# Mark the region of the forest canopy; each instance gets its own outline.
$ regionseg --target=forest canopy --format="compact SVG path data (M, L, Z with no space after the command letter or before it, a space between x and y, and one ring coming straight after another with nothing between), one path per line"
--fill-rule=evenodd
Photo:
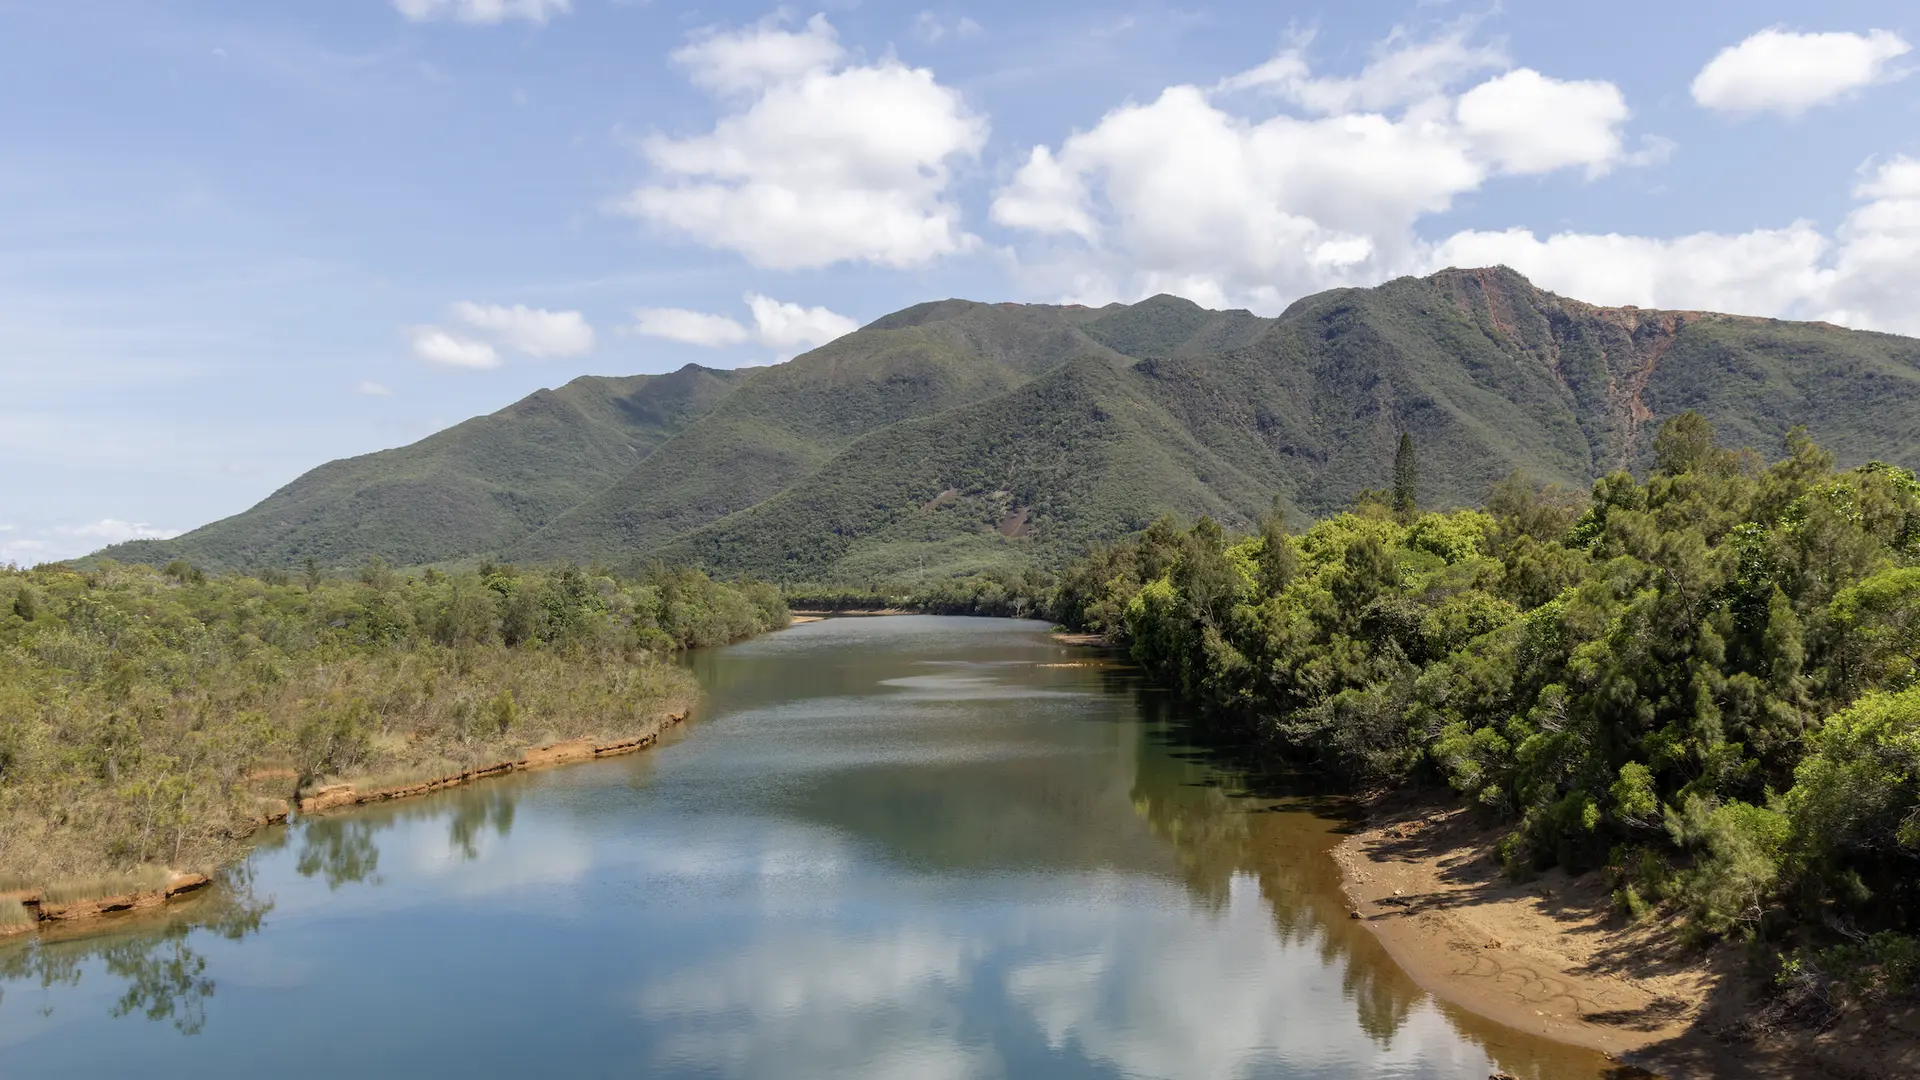
M85 572L58 563L26 571L0 567L0 891L94 878L139 880L154 866L211 867L272 807L316 783L341 778L400 784L517 756L525 747L565 739L638 737L691 704L695 689L685 670L661 659L670 650L726 643L788 623L787 607L771 585L717 583L697 571L656 568L631 578L570 566L541 571L489 565L465 573L406 575L373 560L352 578L330 578L311 565L302 573L209 576L181 560L160 569L103 561Z
M1920 928L1920 481L1908 470L1877 463L1842 471L1800 431L1789 437L1786 457L1772 465L1720 446L1706 420L1687 413L1667 423L1655 441L1656 464L1644 481L1621 471L1597 480L1588 496L1511 477L1496 486L1482 509L1420 514L1410 506L1414 471L1407 450L1401 490L1291 534L1274 514L1253 535L1231 536L1207 518L1187 528L1165 518L1134 539L1095 551L1063 574L1054 601L1060 621L1109 634L1161 679L1281 752L1370 785L1441 781L1510 830L1500 849L1511 869L1607 867L1624 910L1670 904L1698 934L1790 939L1798 927L1821 927L1818 939L1892 942L1869 935Z

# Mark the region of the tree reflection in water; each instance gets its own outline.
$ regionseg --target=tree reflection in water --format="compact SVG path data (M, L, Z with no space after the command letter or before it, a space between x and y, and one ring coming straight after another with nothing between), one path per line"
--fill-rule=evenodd
M502 840L510 835L514 823L519 790L512 780L491 780L480 784L453 789L426 799L362 807L344 813L305 818L297 827L300 845L294 868L303 877L320 877L332 890L348 884L380 884L378 835L402 822L447 817L450 853L468 862L480 857L480 838L488 827Z
M197 1035L206 1024L205 1003L216 991L216 980L207 974L207 960L191 944L198 934L211 933L236 941L258 931L273 903L253 895L251 875L244 865L233 870L206 895L161 918L106 935L60 939L37 938L0 950L0 1009L19 999L20 983L46 991L58 985L77 986L93 961L99 961L99 970L126 984L110 1013L116 1017L139 1015L150 1021L168 1020L182 1035ZM43 1016L52 1014L49 994L38 1009Z
M1134 808L1173 849L1191 896L1212 909L1225 904L1233 877L1246 874L1257 881L1281 940L1313 946L1327 967L1340 972L1343 994L1354 1006L1360 1028L1383 1046L1401 1029L1426 995L1397 969L1365 928L1347 919L1337 863L1326 853L1338 841L1336 819L1353 811L1342 799L1328 797L1313 778L1284 773L1264 775L1247 772L1248 755L1229 746L1206 747L1167 694L1138 686L1142 739L1166 748L1139 752L1133 794Z

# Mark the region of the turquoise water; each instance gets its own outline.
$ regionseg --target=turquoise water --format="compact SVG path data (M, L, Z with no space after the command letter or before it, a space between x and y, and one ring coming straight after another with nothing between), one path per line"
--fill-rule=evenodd
M1056 644L1040 623L916 616L822 621L688 658L708 692L700 711L652 752L502 779L272 830L218 892L103 935L0 946L0 1077L411 1074L691 1077L1485 1077L1495 1068L1532 1077L1600 1077L1604 1060L1519 1035L1434 1004L1395 968L1364 929L1346 919L1329 850L1339 824L1311 800L1263 795L1182 740L1179 711L1100 652Z

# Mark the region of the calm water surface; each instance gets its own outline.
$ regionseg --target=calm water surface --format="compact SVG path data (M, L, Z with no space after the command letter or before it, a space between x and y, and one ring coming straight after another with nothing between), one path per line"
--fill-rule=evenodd
M825 620L689 659L709 693L698 717L649 753L513 778L273 830L220 892L105 935L0 947L0 1076L337 1076L341 1071L475 1076L838 1077L1483 1077L1600 1078L1607 1063L1437 1006L1406 979L1344 910L1331 858L1335 821L1240 778L1182 742L1178 711L1097 652L1055 644L1040 623L918 617Z

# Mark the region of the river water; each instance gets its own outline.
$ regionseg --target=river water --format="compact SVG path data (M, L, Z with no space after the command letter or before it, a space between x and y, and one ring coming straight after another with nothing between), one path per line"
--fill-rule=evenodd
M1186 741L1180 710L1107 653L1055 643L1040 623L917 616L826 620L689 657L708 694L696 716L647 753L497 780L271 830L219 891L104 934L0 946L0 1077L119 1076L555 1075L734 1078L951 1077L1268 1077L1601 1078L1605 1059L1530 1038L1437 1004L1414 986L1345 910L1329 848L1338 840L1339 804L1271 779L1252 781Z

